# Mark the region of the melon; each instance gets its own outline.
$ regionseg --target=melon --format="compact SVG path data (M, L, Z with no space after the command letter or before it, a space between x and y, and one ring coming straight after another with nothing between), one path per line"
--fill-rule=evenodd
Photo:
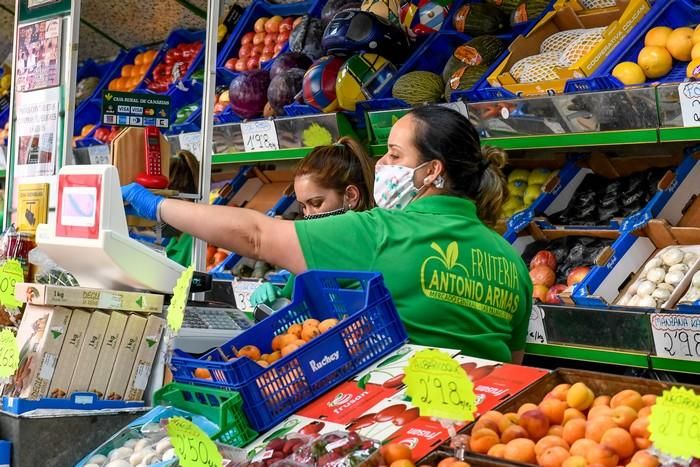
M465 66L453 73L449 80L446 81L444 93L445 99L449 103L452 92L460 90L464 90L472 88L488 70L488 66L484 65L478 65L474 66Z
M448 60L443 69L442 77L444 81L448 81L454 72L464 66L487 65L491 65L502 53L505 49L505 43L495 36L485 35L473 39L464 44L456 49Z
M392 96L397 99L403 100L411 105L417 105L438 102L442 99L444 91L444 83L441 77L437 74L425 71L413 71L401 76L394 84L392 90Z

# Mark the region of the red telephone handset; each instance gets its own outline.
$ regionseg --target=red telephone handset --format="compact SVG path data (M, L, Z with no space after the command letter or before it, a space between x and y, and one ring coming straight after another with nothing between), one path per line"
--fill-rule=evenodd
M147 126L144 131L145 137L145 153L146 171L138 174L135 181L146 188L159 189L166 189L169 183L168 178L162 175L161 162L160 133L156 127L152 126Z

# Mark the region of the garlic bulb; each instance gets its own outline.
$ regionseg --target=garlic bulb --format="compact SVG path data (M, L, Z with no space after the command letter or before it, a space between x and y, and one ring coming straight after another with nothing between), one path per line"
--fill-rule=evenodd
M156 446L156 453L160 456L162 456L164 452L173 447L171 441L169 437L166 437L159 441Z
M666 274L666 272L663 268L659 267L660 268L654 268L650 270L647 274L646 279L656 284L663 282Z
M160 460L158 456L155 452L152 452L148 454L143 458L142 464L146 465L150 465L155 464L160 462Z
M686 253L685 254L682 262L691 267L697 260L698 258L698 255L694 253L690 252Z
M672 271L674 272L669 272L666 276L664 280L667 283L674 286L680 283L682 280L685 274L681 272L677 271Z
M150 454L154 454L156 452L150 447L135 452L130 456L129 461L133 467L134 466L143 463L145 458Z
M684 258L684 254L682 250L678 248L671 248L663 253L661 258L664 264L668 266L671 266L678 263L682 262Z
M695 273L692 278L692 285L695 287L700 288L700 271L699 271Z
M686 294L683 298L682 301L684 303L693 303L698 300L700 300L700 289L695 288L691 288Z
M648 281L642 281L639 285L637 291L637 296L642 297L648 296L657 288L655 283L647 280Z
M665 303L669 299L671 294L669 290L658 288L652 293L651 297L657 300L657 301L661 303Z
M657 303L655 299L650 296L646 296L641 298L640 298L639 302L637 306L642 307L651 308L655 308L657 307Z
M679 271L685 274L689 269L689 266L684 263L680 263L674 265L670 267L668 271L671 272L675 271Z
M104 467L132 467L130 463L127 461L123 459L118 459L112 461Z

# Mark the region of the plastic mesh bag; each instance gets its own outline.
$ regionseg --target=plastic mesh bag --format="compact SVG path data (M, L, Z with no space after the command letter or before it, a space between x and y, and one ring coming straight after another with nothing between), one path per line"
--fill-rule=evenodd
M582 34L575 40L570 43L561 53L560 62L561 66L569 66L575 63L593 49L603 38L603 33L606 28L595 28L589 30Z
M540 47L540 52L543 53L562 51L569 45L587 31L586 29L573 29L569 30L561 31L550 36L543 41Z
M559 65L559 52L550 52L548 53L538 54L521 59L512 66L510 72L513 77L518 81L522 82L522 75L526 67L533 65L545 66L550 65Z
M556 63L549 63L545 64L541 63L533 63L525 66L520 77L520 83L533 83L537 82L555 80L559 78L557 71L563 67Z
M580 0L580 5L586 9L591 9L604 8L616 6L616 0Z

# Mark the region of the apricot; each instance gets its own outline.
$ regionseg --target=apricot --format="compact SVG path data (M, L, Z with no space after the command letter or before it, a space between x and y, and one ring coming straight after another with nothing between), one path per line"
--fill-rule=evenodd
M301 338L301 335L303 328L301 324L293 324L288 328L287 333L288 334L296 336L297 339Z
M318 327L320 323L320 321L316 319L311 318L306 320L302 323L303 328L304 327L309 326L313 326Z
M247 357L252 360L256 361L260 360L261 352L256 346L252 345L247 345L238 350L237 357Z
M496 425L497 427L500 426L500 423L504 417L504 415L500 412L492 410L490 410L483 414L479 417L479 420L485 419L493 421Z
M643 407L638 413L638 418L648 418L651 414L651 406L645 406L647 407Z
M644 438L635 438L634 441L635 441L635 445L638 450L644 450L649 449L652 445L652 443L650 439Z
M485 419L482 417L480 417L475 424L472 431L478 430L484 428L489 429L498 433L499 429L497 423L490 419Z
M586 457L586 452L593 448L599 446L596 442L589 439L583 438L576 441L571 445L570 452L572 456L579 456Z
M538 408L524 412L520 417L519 423L521 427L525 428L531 438L536 441L546 436L550 426L549 420L539 408Z
M567 402L570 407L583 411L590 408L595 398L595 396L592 390L582 382L576 382L569 390L567 394Z
M574 419L579 419L586 420L586 416L580 411L576 409L572 408L567 408L564 413L564 415L562 423L564 426L570 421Z
M627 430L631 425L637 418L637 411L632 408L628 406L623 405L614 408L612 418L615 423L619 426Z
M449 465L452 467L470 467L472 466L468 463L464 461L459 461L459 460ZM393 463L392 466L390 467L393 467Z
M307 342L320 335L321 334L318 328L316 327L311 326L307 326L302 329L301 336L302 340L306 341Z
M195 378L208 380L213 379L209 370L205 368L196 368L194 372L194 376Z
M562 423L564 419L564 414L567 409L567 403L555 397L549 399L543 400L539 405L540 410L542 411L549 420L551 424L557 425Z
M568 450L562 447L558 446L554 446L544 451L541 455L537 456L537 461L540 467L561 467L565 460L570 457Z
M615 428L618 426L610 417L602 417L597 417L592 420L588 420L586 424L585 437L598 443L600 442L603 435L608 429Z
M519 426L519 418L517 414L513 413L504 414L498 425L499 431L502 434L505 430L511 426Z
M297 350L299 346L293 343L289 344L282 348L281 353L281 357L285 357L290 354Z
M635 438L649 438L650 434L648 430L649 421L647 417L643 418L639 418L634 421L629 428L630 435Z
M585 437L586 425L586 421L581 419L575 419L570 421L564 426L563 430L562 437L565 441L571 445L576 441Z
M518 409L517 413L518 417L522 416L522 414L530 410L537 409L538 409L538 406L532 403L527 403L523 405Z
M518 438L507 443L504 453L504 459L519 462L530 464L534 464L536 462L535 449L535 444L532 440L524 438Z
M620 459L626 459L631 457L636 451L635 444L632 437L629 432L622 428L611 428L605 432L601 440L601 445L610 448L618 455Z
M487 455L492 457L503 458L505 452L506 446L507 445L499 443L491 447L487 453Z
M642 400L645 406L650 407L654 405L656 401L658 396L654 394L646 394L642 396Z
M447 457L445 458L439 462L437 467L448 467L452 465L457 462L458 462L458 459L454 457Z
M637 412L642 409L645 405L641 395L636 391L630 389L621 391L611 398L610 405L613 409L619 406L624 405L632 408Z
M563 431L563 426L561 425L553 425L552 427L551 425L547 433L548 436L552 435L553 436L562 437Z
M568 458L562 463L562 467L587 467L588 464L586 459L582 456L572 456Z
M642 467L659 467L659 461L657 457L646 451L638 451L632 456L631 462Z
M284 335L278 335L273 338L271 343L271 347L273 351L277 351L281 350L281 342Z
M330 329L336 325L337 325L338 321L339 320L335 319L331 318L332 319L327 319L321 322L320 322L318 327L320 332L323 333L327 332Z
M619 457L614 450L606 446L596 445L586 452L586 456L585 456L589 464L599 464L608 467L615 467L618 465Z
M514 439L523 438L528 438L528 432L523 427L514 425L509 427L502 433L501 438L502 443L506 444Z
M560 384L553 388L549 393L561 401L566 401L568 392L571 388L571 384Z
M269 363L265 360L258 360L256 363L262 367L265 368L269 366Z
M300 347L306 344L307 342L301 339L298 339L294 341L294 344Z
M486 428L483 428L473 431L470 439L469 446L472 451L478 453L485 454L494 446L500 442L498 434L493 430Z
M614 412L610 407L601 405L599 406L595 406L590 409L588 413L588 420L591 420L600 416L612 417Z
M548 435L541 439L536 443L535 450L535 454L538 458L548 449L554 447L560 447L564 448L568 451L570 446L565 440L560 437L556 436Z
M271 364L280 359L282 356L280 351L275 351L268 355L267 361Z
M273 350L277 350L281 351L285 347L295 342L298 339L294 335L288 334L284 334L279 336L278 335L275 339L279 338L275 344L274 338L272 346ZM274 345L277 344L277 346Z
M609 406L610 404L611 397L607 395L602 395L597 397L596 397L593 402L593 406L601 406L601 405L605 406Z

